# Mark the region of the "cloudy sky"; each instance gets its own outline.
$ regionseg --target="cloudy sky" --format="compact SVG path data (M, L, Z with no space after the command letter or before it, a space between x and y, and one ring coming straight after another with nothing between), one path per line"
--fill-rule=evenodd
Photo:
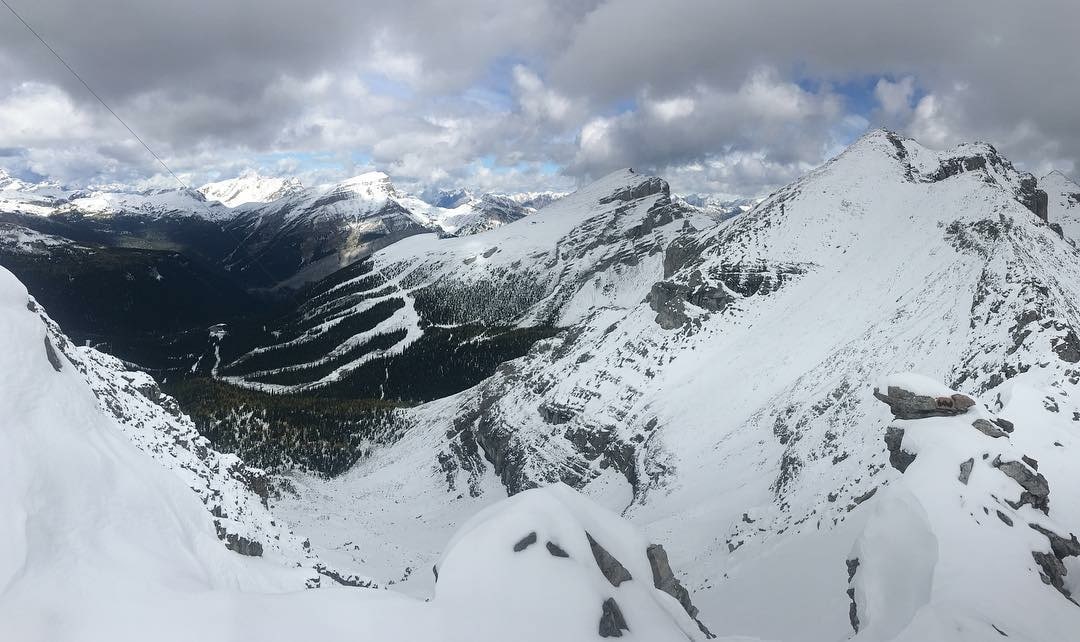
M495 190L565 189L619 167L632 166L667 177L678 192L756 195L786 182L834 154L869 127L890 126L936 148L971 139L990 141L1021 167L1040 174L1054 166L1076 177L1080 166L1080 65L1076 42L1080 3L1073 0L1003 1L875 0L414 0L403 2L352 0L186 0L8 0L187 183L195 185L250 170L299 176L308 184L334 180L375 168L388 172L400 186L464 186ZM0 5L0 166L22 177L48 176L72 184L167 184L154 160L18 22Z

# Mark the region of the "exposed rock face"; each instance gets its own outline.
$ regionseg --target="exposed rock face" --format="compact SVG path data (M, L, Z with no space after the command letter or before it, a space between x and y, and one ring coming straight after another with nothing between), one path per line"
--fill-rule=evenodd
M917 419L938 416L953 416L964 413L975 404L974 400L965 395L956 394L946 397L935 397L920 395L896 386L889 386L886 394L882 394L878 389L874 389L874 396L888 405L894 416L899 419Z
M613 556L605 549L588 533L586 533L588 541L597 564L604 576L613 586L618 587L621 583L632 579L630 572Z

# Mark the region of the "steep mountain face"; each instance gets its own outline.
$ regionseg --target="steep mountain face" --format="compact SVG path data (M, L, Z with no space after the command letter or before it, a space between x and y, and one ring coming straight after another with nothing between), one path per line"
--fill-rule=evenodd
M430 231L423 219L415 215L400 202L412 200L400 197L386 174L371 172L334 185L300 191L267 204L251 204L233 209L234 217L225 227L238 240L238 244L225 260L225 268L246 282L261 287L297 287L307 282L317 280L407 236Z
M188 370L209 342L212 326L245 318L264 305L227 278L180 253L78 243L62 237L44 234L16 225L0 222L0 264L12 272L70 329L70 336L79 343L88 341L118 357L167 377Z
M535 340L551 334L556 328L578 322L601 299L617 304L636 303L637 293L622 291L626 284L660 268L666 243L692 223L685 219L690 210L672 202L665 181L624 171L610 176L562 200L530 218L472 236L448 239L426 234L401 241L313 288L306 303L271 330L268 341L223 364L218 373L235 384L279 392L319 389L347 390L352 395L386 399L427 400L455 392L486 378L500 362L521 355ZM428 374L422 378L414 376L419 368Z
M372 580L340 573L320 561L305 541L288 531L266 508L272 490L262 473L212 449L147 375L124 370L116 360L90 349L74 347L9 272L0 268L0 369L21 375L0 388L0 461L6 478L0 489L0 616L6 638L21 640L137 640L152 628L156 639L217 641L364 638L458 642L537 641L625 637L632 640L704 640L707 635L681 585L674 578L661 546L653 545L626 522L563 486L533 491L491 508L463 525L436 566L440 582L433 600L419 600L375 589ZM303 590L331 585L338 590Z
M1061 172L1055 171L1043 177L1038 186L1048 194L1048 213L1051 224L1060 225L1064 235L1075 242L1080 242L1080 186Z
M995 628L1030 639L1056 639L1066 629L1040 625L1034 611L1074 627L1080 612L1060 590L1075 591L1075 559L1066 543L1080 528L1080 514L1063 454L1076 443L1080 413L1071 400L1080 381L1080 254L1048 224L1046 194L988 145L974 144L939 153L885 131L870 133L827 164L722 225L692 219L696 210L672 201L662 180L623 173L613 175L523 221L463 240L415 237L374 254L371 272L333 286L323 322L367 308L383 298L399 298L403 333L475 322L526 327L541 321L561 329L468 390L400 413L413 428L399 444L379 449L333 487L308 479L286 508L295 523L311 525L315 550L339 548L343 529L334 523L315 524L300 506L326 500L352 506L400 491L409 507L380 514L403 523L418 512L432 531L443 529L486 497L561 481L580 489L670 542L669 552L702 609L727 632L787 640L844 640L859 617L861 639L993 639ZM926 441L926 468L905 473L890 464L897 436L872 388L882 374L906 369L927 374L941 390L974 398L980 408L944 424L933 419L912 433L970 431L958 440ZM1009 606L966 591L964 568L987 564L992 548L960 549L997 528L1006 528L1002 577L1026 598ZM1011 449L986 450L994 419L1015 423ZM431 544L417 540L414 550L394 552L403 568L430 560ZM962 463L991 484L956 495ZM1036 471L1060 494L1047 513L1036 498L1043 494ZM1023 457L1058 462L1046 471L1010 465ZM244 385L276 385L259 374L235 374ZM426 470L403 485L393 472ZM880 579L911 571L904 584ZM890 546L892 532L911 547Z
M198 188L198 192L209 200L218 202L228 207L234 207L250 203L268 203L298 193L304 189L298 178L266 177L253 172L248 172L236 178L210 183Z

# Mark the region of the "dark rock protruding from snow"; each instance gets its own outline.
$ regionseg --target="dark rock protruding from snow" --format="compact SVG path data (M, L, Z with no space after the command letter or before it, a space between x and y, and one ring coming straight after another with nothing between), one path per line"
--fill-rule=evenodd
M697 617L699 610L692 603L689 592L675 576L672 570L665 550L661 544L650 544L646 552L652 571L654 587L672 596L679 602L690 617L694 619L701 631L709 638L715 637L709 630Z
M241 555L258 557L263 555L263 547L261 543L236 534L228 532L219 521L215 521L215 526L218 538L225 542L226 548Z
M519 552L523 551L537 541L537 535L535 531L533 531L514 544L513 548L514 552Z
M630 630L614 598L609 598L602 603L602 613L599 624L599 633L601 637L622 637L622 630Z
M958 479L962 484L967 485L974 465L974 458L969 458L969 459L960 464L960 471Z
M905 431L901 428L891 426L886 429L884 440L890 454L889 460L892 467L903 473L915 459L915 455L902 449L902 444Z
M984 434L990 437L995 438L1005 437L1006 433L998 427L994 426L991 422L984 419L977 419L972 424L972 426Z
M48 359L55 371L60 372L62 369L62 363L48 336L46 336L44 340L45 351Z
M1063 562L1065 558L1080 556L1080 541L1072 533L1068 539L1057 534L1037 524L1031 523L1030 527L1046 537L1050 541L1051 551L1047 553L1036 551L1032 553L1033 557L1042 570L1040 576L1044 583L1052 586L1060 592L1067 598L1076 603L1069 589L1065 586L1064 579L1067 574L1067 570Z
M613 556L588 533L586 533L588 541L597 564L604 576L613 586L618 587L621 583L632 579L630 572Z
M1015 481L1023 488L1020 498L1018 502L1007 502L1015 508L1027 504L1048 514L1049 489L1047 480L1041 473L1037 473L1024 463L1020 461L1002 461L998 455L992 463L993 466Z
M958 393L947 396L934 397L925 395L919 395L898 386L888 386L886 395L875 388L873 396L888 405L894 416L899 419L916 419L939 416L944 417L962 414L975 405L975 401L969 397Z
M568 558L569 554L555 543L548 541L546 544L546 548L552 556L562 558Z

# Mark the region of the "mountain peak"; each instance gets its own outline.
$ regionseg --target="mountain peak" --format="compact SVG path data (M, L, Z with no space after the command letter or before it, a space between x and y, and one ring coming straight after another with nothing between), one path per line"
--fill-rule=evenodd
M288 177L272 177L264 176L253 170L247 170L238 177L204 185L196 190L208 199L217 201L229 207L234 207L247 203L264 203L273 201L304 189L299 179Z

